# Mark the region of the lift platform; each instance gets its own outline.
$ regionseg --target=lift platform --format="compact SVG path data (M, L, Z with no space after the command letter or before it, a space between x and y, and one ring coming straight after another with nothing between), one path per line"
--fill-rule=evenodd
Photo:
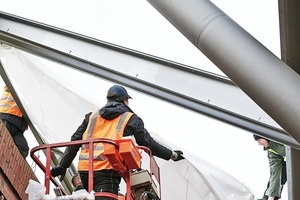
M54 184L56 191L60 191L62 196L67 195L67 193L59 182L55 178L51 176L50 167L52 160L53 151L58 148L76 145L88 145L90 155L89 156L89 174L88 191L87 191L90 195L93 191L93 159L94 159L93 155L95 143L102 143L104 146L104 152L105 156L112 165L114 170L118 171L126 184L126 195L117 195L105 192L97 192L93 193L94 197L109 197L118 200L160 200L161 195L160 180L160 170L149 148L137 145L130 139L113 140L101 138L97 139L91 139L57 143L40 145L32 149L30 155L36 163L45 174L45 180L44 185L46 189L45 191L45 195L49 195L50 191L50 181ZM149 169L141 169L142 152L144 151L149 158ZM46 153L46 159L45 164L41 162L40 158L35 153L42 150Z

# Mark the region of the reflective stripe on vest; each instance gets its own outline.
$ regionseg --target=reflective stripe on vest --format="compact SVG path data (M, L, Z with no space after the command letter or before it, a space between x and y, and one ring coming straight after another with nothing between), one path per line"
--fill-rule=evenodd
M111 120L107 120L103 118L99 115L99 110L91 114L87 128L83 135L82 139L98 138L113 139L111 140L122 139L124 130L129 120L133 113L129 112L126 112L116 118ZM94 170L108 169L112 169L112 165L108 162L103 154L105 145L112 145L110 144L95 143L94 146ZM89 151L87 143L86 145L82 145L81 152L79 156L78 171L88 171L89 164Z
M4 91L0 100L0 112L3 113L15 115L17 116L22 117L22 113L21 111L14 100L10 92L8 92Z

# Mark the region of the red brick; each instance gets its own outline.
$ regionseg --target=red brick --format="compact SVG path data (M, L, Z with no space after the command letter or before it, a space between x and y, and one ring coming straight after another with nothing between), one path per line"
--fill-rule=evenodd
M7 179L3 173L0 173L0 190L3 195L4 195L5 199L12 200L20 200L20 198L14 190L12 186Z
M28 185L30 179L36 180L36 178L30 167L24 158L22 157L14 143L10 135L2 125L0 121L0 176L0 192L4 195L6 199L13 200L27 200L28 196L25 192Z

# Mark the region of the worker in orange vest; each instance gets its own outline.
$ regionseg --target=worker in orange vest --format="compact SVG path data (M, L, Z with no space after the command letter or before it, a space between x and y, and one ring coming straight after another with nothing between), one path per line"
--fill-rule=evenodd
M13 140L23 157L24 158L28 157L29 147L27 141L23 134L28 127L27 123L24 118L21 111L12 96L7 86L5 86L0 101L0 118L10 134L12 136Z
M138 145L147 147L151 150L153 155L166 160L178 161L184 159L182 151L178 150L174 151L162 145L153 139L149 133L144 127L144 124L141 118L136 115L129 107L129 99L131 99L125 88L119 85L114 85L107 91L107 103L99 110L88 113L82 123L71 137L71 141L93 138L119 139L126 136L131 136L133 135ZM121 177L117 171L113 170L112 166L103 155L103 147L97 145L94 150L94 183L93 190L96 192L108 192L118 195L120 180L121 182ZM67 169L71 164L81 146L71 146L66 148L59 165L51 169L51 174L55 177L61 175L60 180L62 181L65 175ZM88 168L89 150L86 145L82 145L79 157L78 169L84 188L88 191ZM99 197L95 200L107 200L112 198Z

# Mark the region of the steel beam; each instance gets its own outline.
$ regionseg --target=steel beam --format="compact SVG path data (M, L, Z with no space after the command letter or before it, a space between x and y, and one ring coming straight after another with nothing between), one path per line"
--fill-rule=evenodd
M255 102L267 113L285 130L299 143L300 141L300 107L299 101L300 97L299 89L300 85L300 76L253 37L210 1L206 0L188 0L184 1L178 0L147 0L152 5L184 35L192 43L232 80Z
M147 0L152 5L200 50L212 61L267 113L291 135L298 143L300 140L300 123L298 122L300 117L299 92L300 81L299 70L299 49L300 45L299 40L299 27L295 24L299 24L298 15L299 1L279 1L281 36L282 56L285 63L274 55L212 3L207 0L189 0L185 1L175 0ZM289 193L289 200L300 199L300 193L297 187L300 183L299 174L299 151L287 146L288 189ZM286 64L287 62L291 68Z
M229 79L181 64L115 45L57 28L5 13L0 13L0 41L20 49L39 56L97 76L104 79L120 83L126 86L149 95L165 100L169 102L205 115L238 127L279 141L295 148L299 148L299 144L284 131L250 99L237 87ZM183 79L179 87L178 85L178 79ZM122 59L122 63L114 61L119 59ZM113 57L118 59L107 59L107 57Z

